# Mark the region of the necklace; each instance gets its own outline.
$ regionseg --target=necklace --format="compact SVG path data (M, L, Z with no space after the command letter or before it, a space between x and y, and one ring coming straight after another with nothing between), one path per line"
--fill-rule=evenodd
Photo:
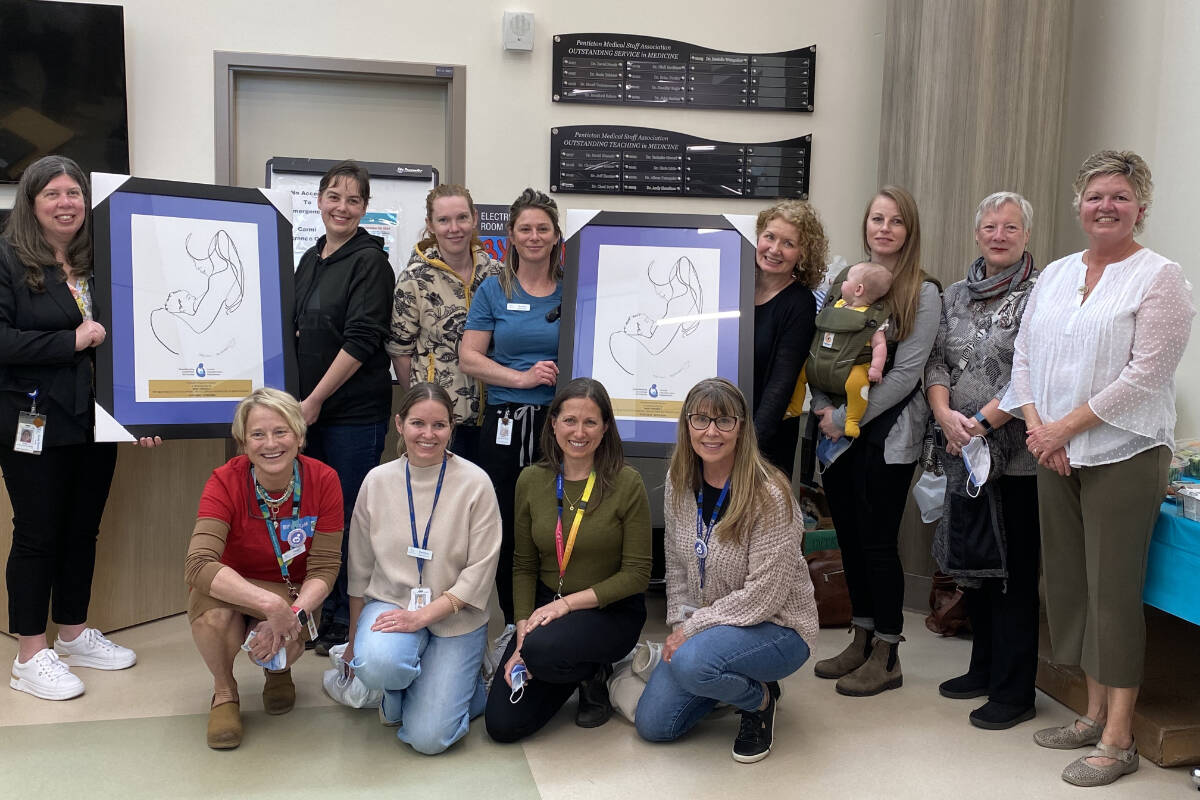
M569 511L575 511L577 506L582 498L582 491L576 500L572 501L566 493L564 488L564 496L567 501Z
M278 498L272 497L270 493L255 479L256 494L271 508L273 513L277 513L278 509L287 499L294 489L295 483L294 473L286 488Z

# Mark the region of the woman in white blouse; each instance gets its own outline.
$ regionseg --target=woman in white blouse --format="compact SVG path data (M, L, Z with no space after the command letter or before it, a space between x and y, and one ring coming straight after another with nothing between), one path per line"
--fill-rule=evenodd
M1193 309L1188 284L1179 265L1137 243L1151 199L1152 183L1148 165L1133 152L1102 151L1086 159L1074 182L1075 204L1089 248L1048 265L1034 289L1017 339L1011 385L1001 407L1026 419L1028 449L1039 461L1038 485L1048 619L1055 661L1083 667L1088 687L1088 713L1067 726L1037 731L1037 744L1061 750L1096 744L1096 749L1066 767L1062 779L1081 786L1104 785L1139 768L1132 732L1133 711L1143 673L1145 630L1142 602L1146 552L1166 482L1175 426L1174 373L1188 340Z

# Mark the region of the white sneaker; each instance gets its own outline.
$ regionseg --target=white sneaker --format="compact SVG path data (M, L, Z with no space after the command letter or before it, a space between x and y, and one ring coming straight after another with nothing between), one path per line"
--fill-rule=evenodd
M83 682L69 670L68 666L61 661L55 651L45 647L23 664L15 658L11 670L10 687L16 690L26 692L42 699L55 700L64 700L76 697L84 693L85 688Z
M74 667L85 667L106 670L119 670L133 666L136 662L136 654L131 650L116 644L108 639L96 628L86 628L77 638L69 642L65 642L60 638L55 638L54 649L62 654L64 662Z

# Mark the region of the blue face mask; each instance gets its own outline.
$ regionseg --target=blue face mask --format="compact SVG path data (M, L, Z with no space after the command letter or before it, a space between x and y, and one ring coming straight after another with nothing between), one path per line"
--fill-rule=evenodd
M265 662L252 658L258 665L266 669L277 671L286 668L287 662L286 647L281 647L269 660ZM256 632L251 629L246 639L241 646L241 649L249 653L251 640L256 636Z
M966 488L967 494L971 497L978 497L981 489L989 477L991 465L990 449L986 440L981 436L975 436L962 448L961 455L968 472L968 479Z
M511 685L510 702L514 704L518 703L522 699L524 686L528 677L528 672L524 664L518 663L513 666L510 673Z

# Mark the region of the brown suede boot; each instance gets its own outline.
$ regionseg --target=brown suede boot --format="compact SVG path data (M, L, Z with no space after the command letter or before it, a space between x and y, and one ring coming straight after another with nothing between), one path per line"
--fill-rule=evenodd
M841 653L834 657L817 662L814 668L814 674L820 678L834 679L839 678L852 672L864 664L871 653L872 643L872 631L852 624L853 640Z
M272 672L264 670L266 678L262 695L264 710L267 714L278 715L291 711L294 706L296 694L294 685L289 668L281 672Z
M869 696L900 687L903 681L898 655L898 643L890 643L874 638L870 655L863 665L838 680L835 688L839 694L851 696Z
M242 740L243 730L240 715L240 706L238 700L224 702L211 707L207 727L207 745L213 749L233 749L239 746Z

